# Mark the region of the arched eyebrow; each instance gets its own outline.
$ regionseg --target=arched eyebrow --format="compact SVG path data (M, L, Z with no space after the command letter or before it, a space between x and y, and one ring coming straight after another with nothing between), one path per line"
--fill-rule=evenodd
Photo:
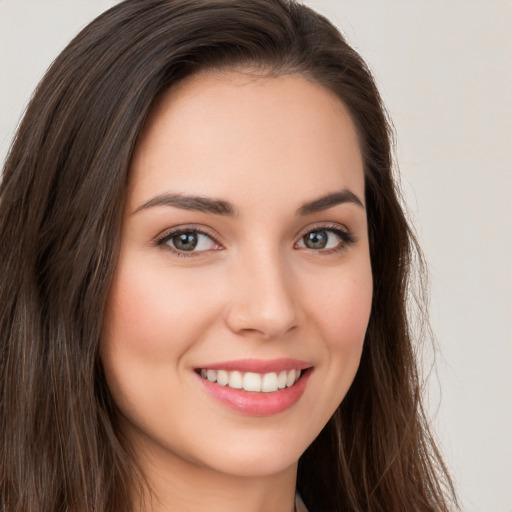
M363 208L365 208L362 202L354 193L347 189L344 189L339 192L331 193L304 204L297 210L297 214L302 216L307 215L328 209L340 204L347 203L353 203Z
M236 216L237 212L231 203L218 199L170 193L164 193L154 197L136 208L133 214L145 209L160 206L169 206L189 210L228 216ZM352 192L347 189L341 190L343 191L331 193L303 204L297 211L296 214L302 216L307 215L328 209L340 204L347 203L352 203L364 208L362 201Z
M175 207L187 210L204 212L218 215L235 216L236 214L234 207L229 203L222 200L197 196L192 196L180 194L166 193L154 197L148 201L137 207L133 214L145 209L160 206L168 206Z

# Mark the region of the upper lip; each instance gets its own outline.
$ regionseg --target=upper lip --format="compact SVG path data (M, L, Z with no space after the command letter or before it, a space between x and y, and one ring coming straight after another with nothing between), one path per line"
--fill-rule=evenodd
M281 358L277 359L248 359L232 360L206 364L203 366L199 366L195 369L202 369L223 370L232 371L251 372L263 374L273 372L277 372L295 369L304 370L313 366L311 363L301 360L290 358Z

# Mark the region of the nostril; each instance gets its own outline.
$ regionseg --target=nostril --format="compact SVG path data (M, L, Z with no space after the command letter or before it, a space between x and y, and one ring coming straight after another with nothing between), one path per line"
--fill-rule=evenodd
M233 277L233 293L232 302L227 304L226 321L230 329L237 334L248 336L259 336L265 339L275 339L296 331L299 325L298 319L299 314L291 281L286 275L287 270L276 261L276 257L263 254L256 259L252 253L252 265L245 260L243 267L234 270Z

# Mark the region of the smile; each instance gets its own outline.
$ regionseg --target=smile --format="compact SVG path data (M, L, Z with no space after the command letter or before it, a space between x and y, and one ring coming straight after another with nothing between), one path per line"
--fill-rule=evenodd
M222 386L226 386L233 389L242 389L246 391L267 393L274 392L293 386L299 379L301 374L301 369L296 369L284 370L280 372L271 372L262 374L253 372L242 372L237 370L231 371L220 369L201 369L199 372L202 378Z
M308 381L313 371L313 364L296 359L284 358L285 359L264 360L250 359L206 364L195 368L195 373L204 390L217 401L234 410L245 415L256 416L267 416L282 413L296 404L300 399L305 390Z

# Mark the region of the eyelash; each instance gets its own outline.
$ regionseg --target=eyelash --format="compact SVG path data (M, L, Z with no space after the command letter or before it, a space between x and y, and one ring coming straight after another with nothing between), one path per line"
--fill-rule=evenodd
M196 257L207 251L182 251L166 243L173 238L181 234L193 234L206 236L215 244L221 247L221 245L212 234L196 227L183 227L164 232L164 233L155 240L155 245L163 249L171 252L179 257Z
M324 231L332 233L339 237L341 241L338 246L334 247L335 248L312 250L315 252L322 254L329 254L342 252L355 243L357 240L353 233L352 233L344 227L342 228L340 225L334 224L329 225L322 224L318 225L309 226L306 231L300 236L299 241L302 241L307 234L317 231Z
M183 251L173 247L166 243L174 237L184 234L193 234L206 236L215 244L222 248L221 245L212 234L196 227L184 227L165 232L155 240L155 245L171 252L179 257L196 257L207 251ZM334 233L341 241L337 247L326 249L313 249L306 247L303 249L308 249L321 254L327 254L340 252L346 249L357 241L356 237L352 233L338 225L317 225L308 228L299 238L299 241L294 244L294 248L301 241L303 241L305 236L316 231L322 231Z

